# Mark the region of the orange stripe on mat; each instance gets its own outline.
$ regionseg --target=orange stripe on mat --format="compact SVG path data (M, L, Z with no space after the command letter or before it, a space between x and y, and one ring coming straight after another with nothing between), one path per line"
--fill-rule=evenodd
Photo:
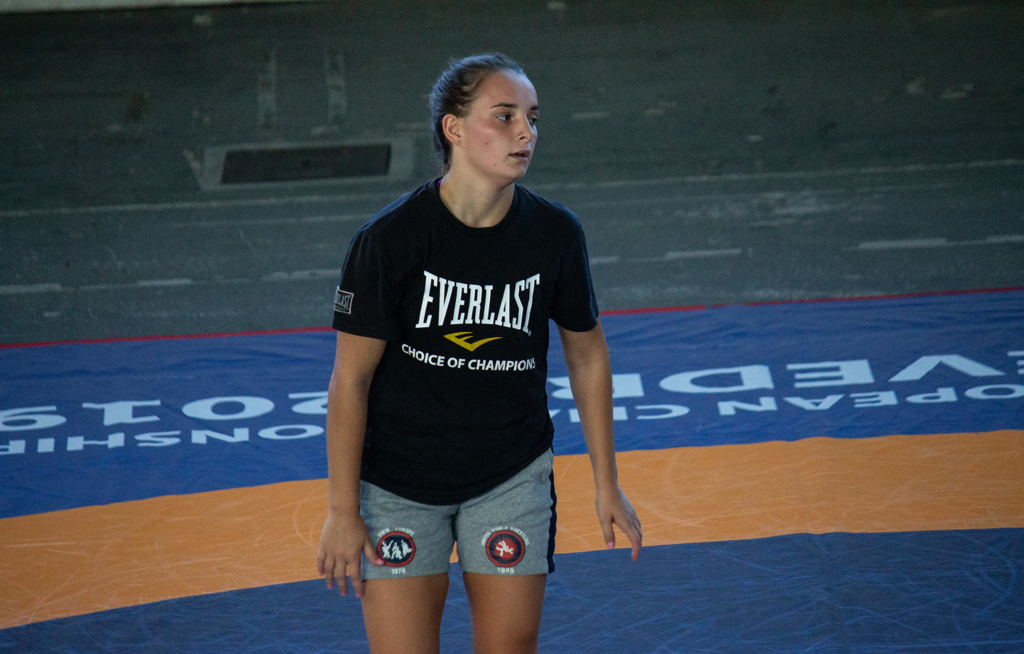
M1024 527L1024 430L983 433L848 439L813 438L799 441L625 452L618 454L620 479L644 523L646 545L760 538L793 533L872 532ZM315 551L326 510L326 480L315 480L158 498L0 520L0 628L169 599L315 578ZM558 456L555 463L559 501L558 553L604 549L593 508L593 485L587 456ZM627 545L619 533L618 546Z

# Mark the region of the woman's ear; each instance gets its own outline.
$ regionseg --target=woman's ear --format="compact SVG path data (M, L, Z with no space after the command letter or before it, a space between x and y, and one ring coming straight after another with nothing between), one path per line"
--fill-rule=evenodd
M445 136L452 145L461 145L461 140L462 136L461 131L461 120L454 115L449 113L442 117L442 130Z

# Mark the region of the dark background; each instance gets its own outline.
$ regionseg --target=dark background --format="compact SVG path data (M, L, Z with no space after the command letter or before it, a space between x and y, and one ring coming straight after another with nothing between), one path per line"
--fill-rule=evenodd
M574 208L586 226L599 302L603 310L894 294L1024 286L1024 6L1017 2L604 2L329 3L0 15L0 343L327 326L338 269L355 228L385 203L435 175L424 98L449 57L499 49L521 62L537 88L542 108L537 154L523 185ZM202 166L207 147L409 138L415 147L413 172L403 180L322 182L201 191L193 166ZM326 60L343 60L345 110L329 100ZM276 82L267 87L269 59L276 61Z

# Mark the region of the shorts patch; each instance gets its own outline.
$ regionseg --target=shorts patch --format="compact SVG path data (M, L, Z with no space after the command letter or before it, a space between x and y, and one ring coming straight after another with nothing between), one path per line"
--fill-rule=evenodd
M457 545L458 563L463 572L494 575L532 575L552 572L556 513L552 471L553 454L549 449L519 473L493 489L459 505L427 505L406 499L364 481L360 481L360 513L373 540L376 554L384 562L379 567L363 556L361 563L362 579L389 579L449 573L453 546Z
M416 552L416 546L411 534L404 531L391 531L384 534L378 541L375 552L383 559L385 567L403 567L412 562Z
M341 290L340 287L336 289L336 294L334 302L334 311L340 313L347 314L351 314L352 302L354 297L354 293Z
M508 529L500 529L484 537L484 545L488 559L497 566L504 568L513 567L522 560L526 552L526 539L515 531Z

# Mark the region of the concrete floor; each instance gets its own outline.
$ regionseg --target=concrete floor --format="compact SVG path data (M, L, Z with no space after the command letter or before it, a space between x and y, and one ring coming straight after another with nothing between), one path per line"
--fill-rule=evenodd
M909 6L877 2L606 2L575 3L341 3L0 16L0 210L0 343L327 326L335 280L350 237L363 220L394 197L434 175L424 97L448 57L499 49L520 61L537 87L542 107L538 151L524 185L572 207L585 222L601 309L713 304L1024 286L1024 13L1020 2L919 2ZM405 179L383 182L312 183L202 191L197 180L208 148L257 143L308 143L403 138L415 146L411 172ZM330 73L330 61L341 61L341 75Z

